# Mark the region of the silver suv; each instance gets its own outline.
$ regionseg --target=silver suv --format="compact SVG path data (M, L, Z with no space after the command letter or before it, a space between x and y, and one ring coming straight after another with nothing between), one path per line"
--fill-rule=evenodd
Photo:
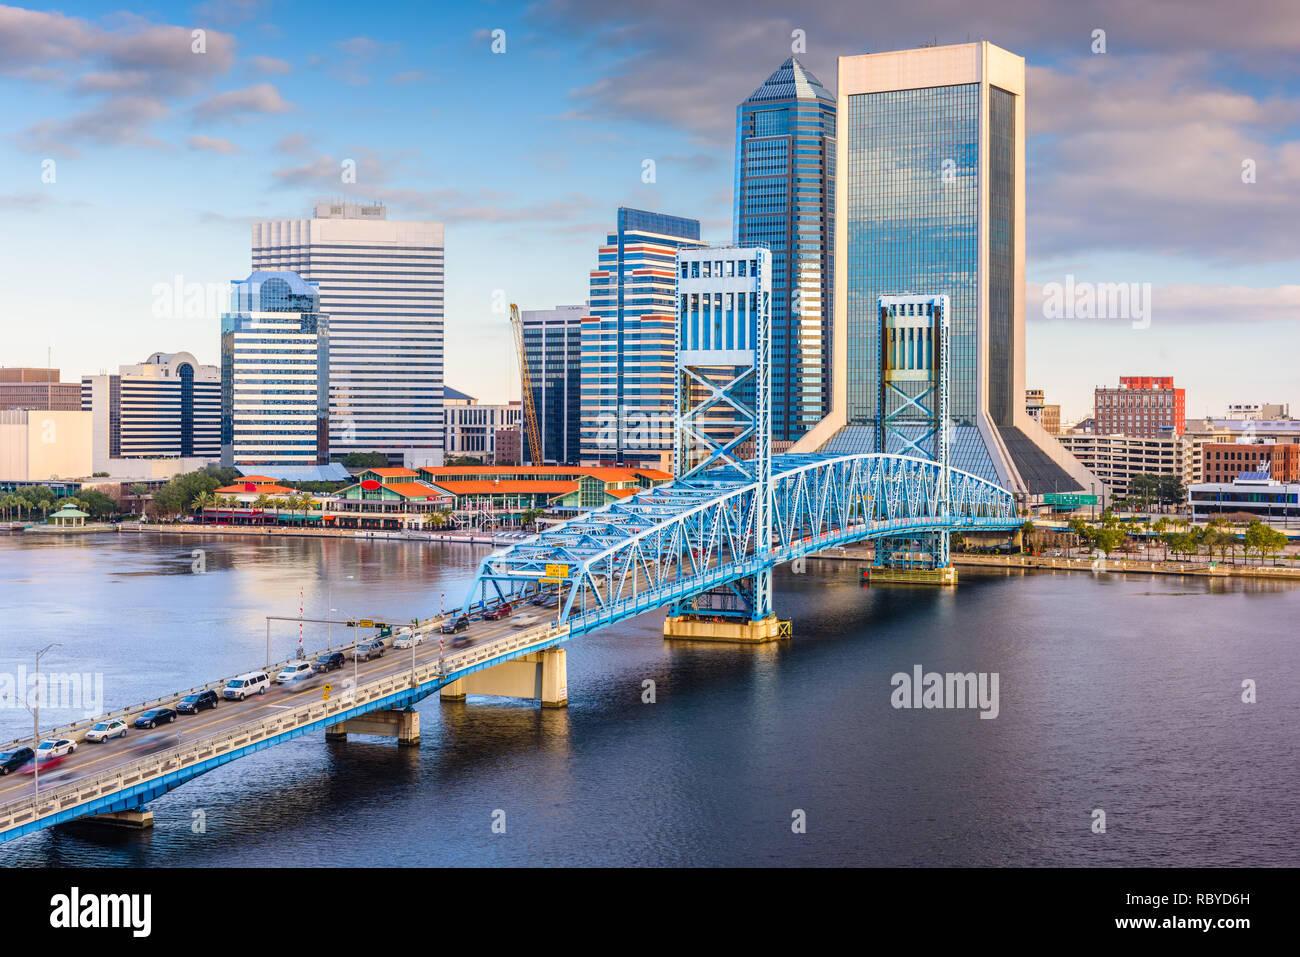
M382 657L385 650L385 646L382 639L373 639L368 641L358 643L354 649L353 654L354 659L367 661L373 658Z

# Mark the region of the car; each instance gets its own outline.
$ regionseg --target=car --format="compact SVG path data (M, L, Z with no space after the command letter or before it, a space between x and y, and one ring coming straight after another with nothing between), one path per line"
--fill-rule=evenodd
M311 663L307 661L296 661L287 665L277 675L274 681L278 684L283 684L297 680L313 674L313 668Z
M558 608L560 601L560 596L554 594L549 596L542 602L541 607L548 609Z
M43 756L38 759L39 763L39 769L43 773L48 770L52 770L62 764L67 758L67 753L45 757ZM37 762L30 761L21 769L24 775L30 776L36 773L37 769Z
M487 611L483 616L484 620L500 620L510 616L513 612L513 607L510 603L506 602L498 605Z
M452 640L451 645L454 648L466 647L471 644L473 640L469 634L459 634Z
M203 709L214 709L218 706L219 700L216 691L209 689L186 695L177 705L176 709L179 713L190 714L196 714Z
M76 742L71 739L60 738L58 739L48 739L40 743L36 750L42 764L53 757L63 758L75 752L77 747Z
M21 769L32 761L35 752L29 747L17 747L0 752L0 776L9 775L12 771Z
M176 711L170 708L163 707L147 710L134 721L134 726L138 728L151 729L162 723L170 723L175 721L178 715Z
M317 673L321 673L342 668L346 660L344 653L335 651L336 652L329 652L319 655L311 665L313 671Z
M409 649L413 647L422 644L424 640L424 634L420 633L406 632L394 640L393 649Z
M373 658L382 657L385 650L385 645L381 639L372 639L366 641L360 642L354 647L352 656L356 660L369 660Z
M270 682L265 672L252 672L234 678L227 682L222 693L227 700L243 700L252 694L265 694L269 687Z
M97 723L86 733L85 738L86 742L95 742L102 743L114 737L125 737L128 731L126 722L121 719L112 719Z
M469 626L470 622L467 616L462 615L457 617L449 619L441 625L440 632L443 634L453 634L457 632L466 630Z

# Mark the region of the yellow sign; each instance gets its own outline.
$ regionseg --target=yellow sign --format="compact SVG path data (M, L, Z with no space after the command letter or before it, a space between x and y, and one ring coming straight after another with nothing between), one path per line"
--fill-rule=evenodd
M359 624L362 627L374 627L375 624L373 620L369 619L360 619Z
M323 687L323 700L328 701L332 690L332 684L326 683Z
M546 564L545 569L545 578L550 579L567 579L569 576L569 565L565 564Z

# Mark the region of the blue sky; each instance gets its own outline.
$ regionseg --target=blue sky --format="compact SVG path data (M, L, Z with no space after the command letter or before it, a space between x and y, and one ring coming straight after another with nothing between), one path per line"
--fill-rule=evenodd
M990 4L975 12L956 0L918 0L903 10L868 10L859 4L590 3L371 4L243 2L163 5L128 12L110 5L78 3L50 9L0 7L0 277L4 282L0 365L44 364L49 346L67 379L182 348L215 363L218 329L215 316L155 318L155 287L176 278L217 287L248 273L250 222L307 215L315 198L342 195L387 201L391 217L444 220L447 227L447 383L491 401L519 394L507 325L491 308L495 289L529 309L585 300L588 270L620 203L701 218L706 239L729 238L734 107L788 55L795 28L808 37L804 62L833 90L836 56L982 36L1028 58L1029 74L1029 379L1074 418L1088 411L1092 387L1125 374L1173 374L1188 390L1189 415L1218 410L1229 401L1300 401L1294 364L1300 341L1300 89L1300 16L1292 3L1260 1L1249 18L1215 4L1134 5L1115 2ZM1037 290L1069 273L1081 281L1152 283L1153 316L1147 329L1122 320L1045 320ZM357 162L356 186L339 181L344 158ZM492 53L491 30L505 30L506 53ZM191 52L194 28L206 30L206 53ZM656 183L640 181L645 158L656 160ZM1107 51L1091 52L1096 28L1106 29ZM1256 183L1240 182L1245 159L1256 164Z

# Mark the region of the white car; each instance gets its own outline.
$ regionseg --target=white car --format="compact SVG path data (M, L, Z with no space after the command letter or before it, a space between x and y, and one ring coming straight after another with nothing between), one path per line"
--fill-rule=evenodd
M116 737L125 737L128 731L127 723L121 719L113 719L95 724L85 735L85 741L102 743Z
M413 645L418 646L423 643L425 637L423 633L415 633L407 632L397 637L394 642L393 649L410 649Z
M53 758L65 756L75 752L77 746L75 740L65 739L49 739L41 742L37 749L39 761L43 763Z
M313 675L311 661L296 661L286 666L275 678L276 683L281 684L302 680Z

